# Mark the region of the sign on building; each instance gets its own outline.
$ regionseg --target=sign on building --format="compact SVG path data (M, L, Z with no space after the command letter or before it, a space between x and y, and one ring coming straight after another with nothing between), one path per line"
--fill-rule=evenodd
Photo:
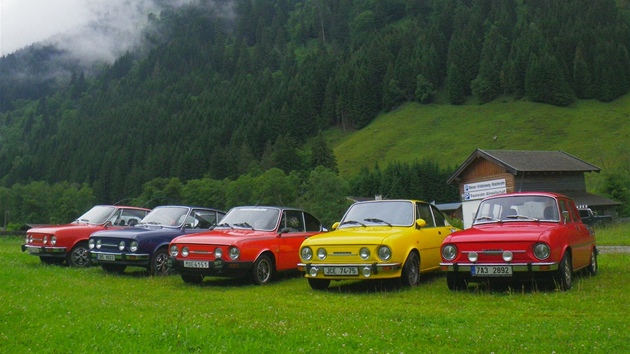
M464 184L464 192L462 196L462 201L466 201L477 200L482 199L486 197L507 192L506 179L497 179L493 180L473 183L468 184Z

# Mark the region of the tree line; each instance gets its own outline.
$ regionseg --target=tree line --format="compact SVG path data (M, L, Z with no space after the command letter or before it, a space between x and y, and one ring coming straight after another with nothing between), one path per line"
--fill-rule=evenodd
M629 31L628 1L466 0L234 0L234 18L221 16L216 7L227 1L204 1L177 9L169 9L149 16L143 49L126 53L111 64L81 69L76 62L63 62L56 48L36 47L0 58L0 186L9 187L43 181L51 185L65 183L89 186L97 202L113 202L137 194L149 180L177 178L183 182L205 178L237 181L241 176L277 168L287 174L307 175L318 164L304 144L334 125L346 130L361 129L379 114L409 101L461 104L472 101L482 104L503 96L565 106L577 99L612 100L628 92L630 86ZM56 81L40 71L44 62L76 70ZM29 72L28 80L16 81L16 73Z

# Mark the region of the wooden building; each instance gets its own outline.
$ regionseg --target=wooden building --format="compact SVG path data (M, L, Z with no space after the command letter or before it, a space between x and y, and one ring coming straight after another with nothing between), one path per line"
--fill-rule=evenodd
M579 205L585 205L602 214L614 215L614 208L621 203L590 193L586 191L584 172L600 172L600 168L562 151L489 150L476 149L448 180L449 184L458 183L462 203L462 208L464 227L470 227L475 213L481 199L490 195L513 192L526 191L544 191L561 193L570 197Z

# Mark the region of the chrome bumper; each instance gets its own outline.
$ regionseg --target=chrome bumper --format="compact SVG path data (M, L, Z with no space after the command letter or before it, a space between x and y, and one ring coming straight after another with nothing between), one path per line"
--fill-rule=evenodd
M513 272L537 272L554 271L558 269L558 262L537 262L535 263L440 263L440 268L442 271L461 272L466 272L470 273L472 271L471 267L476 266L511 266Z

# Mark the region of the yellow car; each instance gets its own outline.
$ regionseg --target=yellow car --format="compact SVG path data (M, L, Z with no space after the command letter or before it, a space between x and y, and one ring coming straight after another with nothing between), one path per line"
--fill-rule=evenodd
M410 200L376 200L355 203L349 207L341 221L332 226L333 231L316 235L305 240L300 247L300 262L297 268L305 273L311 287L316 290L325 290L332 280L356 280L400 278L402 285L413 286L419 284L420 274L439 269L441 260L440 247L444 238L458 230L449 224L445 217L435 206L422 201Z

